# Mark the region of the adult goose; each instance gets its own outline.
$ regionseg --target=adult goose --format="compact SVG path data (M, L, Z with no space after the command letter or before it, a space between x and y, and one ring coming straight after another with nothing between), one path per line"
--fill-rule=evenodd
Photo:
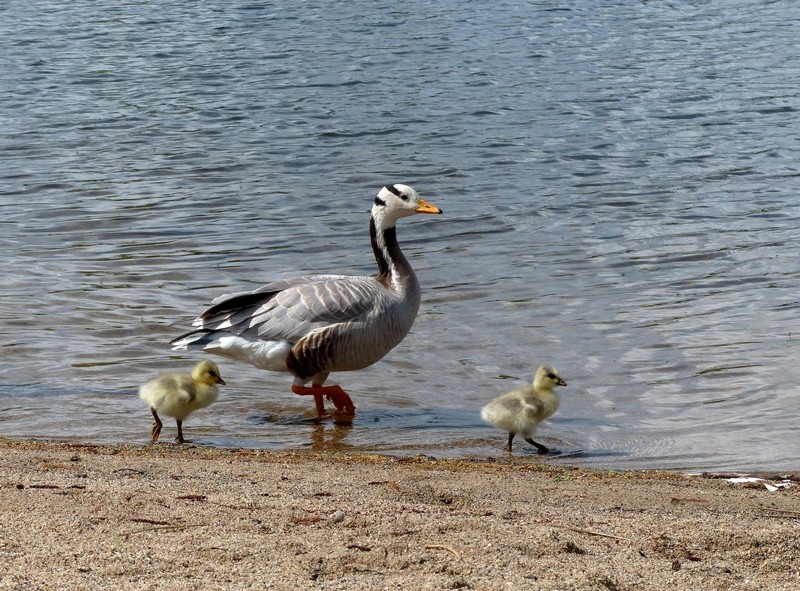
M358 370L374 364L404 339L415 320L420 303L420 287L415 273L399 247L396 236L396 222L401 218L420 213L441 214L441 210L423 200L412 187L402 184L391 184L382 188L375 197L369 225L372 245L378 268L377 276L314 275L276 281L249 292L220 296L194 322L195 330L172 341L173 350L199 349L210 353L232 357L266 370L291 373L294 377L292 391L296 394L313 396L319 417L325 414L323 396L331 400L340 414L353 416L355 408L348 394L338 385L323 385L331 372Z

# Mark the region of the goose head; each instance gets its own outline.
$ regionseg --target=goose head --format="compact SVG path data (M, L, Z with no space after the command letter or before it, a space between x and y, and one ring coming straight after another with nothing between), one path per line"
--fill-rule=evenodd
M402 184L391 184L383 187L376 196L372 210L372 216L378 229L384 230L394 227L398 219L420 213L439 214L443 213L439 208L423 200L412 187Z
M216 363L210 360L204 360L197 364L197 365L192 372L192 378L194 382L201 384L218 384L225 385L224 381L221 377L219 369Z
M537 369L534 378L534 388L539 391L547 391L552 389L557 386L566 386L567 382L561 378L557 369L549 365L543 365Z

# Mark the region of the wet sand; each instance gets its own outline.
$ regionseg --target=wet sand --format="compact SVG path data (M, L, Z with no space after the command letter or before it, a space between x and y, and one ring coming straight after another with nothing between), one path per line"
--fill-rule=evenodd
M722 479L651 471L609 472L548 465L546 459L509 457L445 460L317 452L259 452L161 444L153 446L106 446L0 440L0 559L0 590L128 589L179 590L200 589L370 589L437 590L441 589L720 590L795 590L800 579L800 492L796 485L772 493L760 483L741 485Z

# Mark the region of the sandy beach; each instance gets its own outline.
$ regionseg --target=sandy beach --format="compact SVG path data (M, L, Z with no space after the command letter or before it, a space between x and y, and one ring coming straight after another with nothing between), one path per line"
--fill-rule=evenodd
M445 460L311 452L265 452L201 448L190 445L114 446L0 440L0 557L0 590L130 589L177 590L200 589L392 589L417 590L459 589L738 590L795 590L800 579L800 493L795 485L771 493L763 483L735 484L725 479L647 471L607 472L548 465L545 460L504 456L466 460Z

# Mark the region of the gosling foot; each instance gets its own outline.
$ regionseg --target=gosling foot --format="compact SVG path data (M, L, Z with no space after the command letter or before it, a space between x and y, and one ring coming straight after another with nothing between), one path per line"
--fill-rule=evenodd
M539 454L546 454L550 452L551 451L549 448L542 444L538 443L532 439L528 438L524 440L537 448Z

